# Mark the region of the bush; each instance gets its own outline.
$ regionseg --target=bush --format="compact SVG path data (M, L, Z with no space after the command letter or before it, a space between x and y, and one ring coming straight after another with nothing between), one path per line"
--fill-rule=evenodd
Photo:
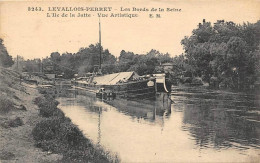
M70 148L82 148L90 146L90 142L86 139L80 130L74 125L70 122L67 123L63 123L62 122L59 134L60 133L59 137L62 142L69 145Z
M38 107L42 107L45 106L50 103L54 104L52 105L56 107L57 107L59 103L59 102L55 100L52 96L45 95L45 96L36 97L34 100L34 105L35 103Z
M56 116L62 119L66 118L65 117L65 115L59 108L55 108L57 109L53 111L52 116ZM68 118L67 117L67 119L68 119Z
M50 117L54 115L54 112L58 111L56 110L58 109L50 104L49 106L47 103L47 106L41 107L39 111L39 114L44 117Z
M51 151L57 153L62 153L67 150L66 146L62 147L61 146L62 144L56 139L51 139L53 140L49 140L37 141L36 143L36 147L44 149L42 150L45 151Z
M38 97L34 99L34 103L39 107L39 112L41 116L46 117L57 116L63 118L65 117L64 113L57 108L57 105L60 103L51 97L47 97L47 98L40 96L42 97Z
M37 97L33 100L34 104L36 104L39 108L41 105L41 103L46 99L42 96L38 97Z
M17 117L18 118L8 120L2 123L1 124L2 127L6 128L15 127L22 126L24 124L21 118Z
M24 124L21 118L19 117L16 118L8 121L8 126L11 127L15 127L22 126Z
M51 117L53 118L46 119L37 123L33 130L32 129L32 134L35 140L38 141L42 141L55 139L57 136L60 128L61 122L62 120L60 118L56 117Z

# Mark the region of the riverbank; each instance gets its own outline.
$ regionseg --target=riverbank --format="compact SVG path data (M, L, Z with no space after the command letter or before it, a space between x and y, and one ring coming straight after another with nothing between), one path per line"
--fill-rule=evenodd
M45 152L38 148L34 146L35 142L31 133L36 123L38 123L42 118L38 114L38 108L33 102L34 97L39 96L38 91L30 85L24 83L20 84L19 78L19 74L13 71L6 69L0 68L0 162L8 162L12 161L17 162L56 162L62 158L62 156L58 154L53 154Z
M101 147L94 144L87 138L83 135L81 130L77 126L73 124L69 118L65 117L64 113L57 107L59 102L55 100L55 88L39 88L39 92L44 95L36 98L35 98L34 102L38 105L39 109L39 115L45 118L36 125L32 132L34 138L36 142L36 146L46 151L63 155L61 162L119 162L118 157L106 151Z
M39 91L45 95L40 94L36 86L24 83L20 83L19 73L6 69L0 68L0 147L0 162L62 162L119 162L118 157L113 157L107 152L100 147L93 145L91 141L85 137L77 127L71 123L70 119L66 118L62 112L57 107L58 104L48 90L41 90Z

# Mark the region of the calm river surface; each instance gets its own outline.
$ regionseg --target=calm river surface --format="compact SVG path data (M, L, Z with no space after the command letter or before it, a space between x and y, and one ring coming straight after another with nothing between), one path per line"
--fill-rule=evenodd
M259 161L260 157L260 96L252 94L209 90L200 88L181 88L175 87L170 98L175 102L172 104L170 100L158 101L148 101L136 102L123 100L103 101L96 99L92 96L88 96L78 92L76 96L74 91L66 93L67 97L59 97L60 104L59 107L84 133L89 138L96 144L99 144L109 151L118 155L122 162L246 162Z

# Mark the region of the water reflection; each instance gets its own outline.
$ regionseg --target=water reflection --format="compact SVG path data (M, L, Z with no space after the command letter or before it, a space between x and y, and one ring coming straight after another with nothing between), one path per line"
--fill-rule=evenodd
M209 90L203 89L198 90L200 91L187 91L178 89L178 91L174 92L175 97L173 98L176 102L185 106L183 110L184 114L183 120L183 124L182 128L189 131L191 136L195 138L196 144L202 148L227 148L234 147L241 150L246 149L253 147L259 149L260 145L259 139L260 133L260 129L259 102L259 96L254 94L236 93L227 92L223 91L217 91L213 92Z
M64 97L77 98L77 101L89 107L87 108L93 111L102 110L102 107L106 109L107 108L111 106L112 106L118 110L118 111L123 113L137 118L140 119L140 118L151 121L155 121L156 115L161 116L163 116L167 118L171 113L171 102L172 102L169 95L165 94L163 96L163 100L152 101L150 100L143 100L141 101L137 100L115 99L110 99L102 100L95 97L95 94L78 89L72 88L74 89L64 89L57 94L60 97ZM99 107L96 106L99 105Z
M197 162L220 161L224 162L231 161L253 161L259 158L259 101L259 96L250 94L214 91L205 89L183 88L176 88L172 96L172 100L176 103L172 104L170 100L162 101L143 101L111 100L102 101L83 91L71 89L65 93L59 93L60 97L66 95L66 97L59 98L60 103L60 107L84 133L88 137L95 143L99 144L112 152L116 152L123 162L184 162Z

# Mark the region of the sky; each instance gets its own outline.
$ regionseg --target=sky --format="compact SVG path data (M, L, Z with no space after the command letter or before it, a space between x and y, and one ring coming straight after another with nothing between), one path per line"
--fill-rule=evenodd
M82 47L87 47L91 44L97 43L99 39L98 27L99 19L97 14L101 13L110 15L119 13L138 14L137 18L117 17L101 17L102 46L116 56L120 55L121 50L130 51L139 54L145 54L152 49L156 49L163 53L169 53L172 57L183 53L183 49L180 41L186 36L190 36L193 29L197 28L197 25L204 19L213 23L217 20L221 20L232 21L236 23L250 22L253 23L260 19L260 0L237 0L219 1L215 0L165 1L115 1L111 2L101 1L89 1L85 2L79 1L48 2L40 1L36 2L14 1L0 1L0 36L4 41L4 43L10 55L14 57L18 55L22 56L26 59L41 58L48 56L53 52L57 52L61 53L68 52L75 53ZM48 7L112 7L112 12L101 12L89 11L79 12L82 14L90 14L92 17L77 17L77 12L72 12L76 17L47 17L47 13L51 14L54 11L48 11ZM133 7L138 8L145 8L150 10L153 8L161 8L165 9L170 8L181 9L181 12L162 12L156 11L140 12L132 11ZM45 11L28 11L28 7L40 7ZM160 18L149 18L149 14L160 14ZM124 8L130 8L131 11L120 11L122 6ZM57 14L61 14L64 12L55 12ZM64 13L68 14L71 12L67 11Z

